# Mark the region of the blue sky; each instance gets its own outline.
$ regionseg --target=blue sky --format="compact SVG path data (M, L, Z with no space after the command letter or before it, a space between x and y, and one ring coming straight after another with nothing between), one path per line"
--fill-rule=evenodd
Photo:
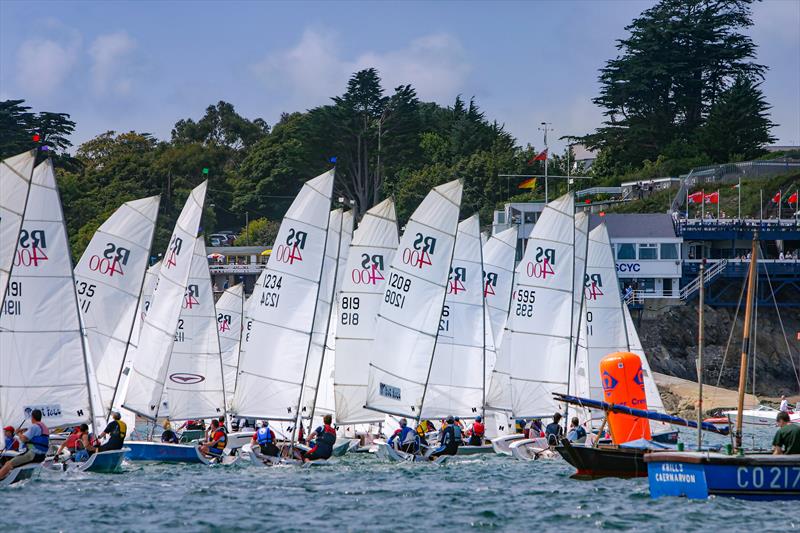
M177 119L201 116L206 106L222 99L234 104L241 114L274 123L283 111L303 110L328 102L328 98L342 93L349 74L362 67L377 66L387 88L411 82L423 99L450 105L457 95L474 96L489 118L500 120L521 143L542 144L539 123L552 122L555 136L586 133L601 123L601 112L589 100L597 94L597 69L616 54L615 40L625 36L624 27L653 1L427 2L23 2L4 0L0 2L0 99L25 98L34 109L68 112L78 124L73 140L77 144L107 130L150 132L166 140ZM770 0L753 6L755 25L750 32L759 47L758 61L770 67L763 88L771 105L779 144L800 144L800 0Z

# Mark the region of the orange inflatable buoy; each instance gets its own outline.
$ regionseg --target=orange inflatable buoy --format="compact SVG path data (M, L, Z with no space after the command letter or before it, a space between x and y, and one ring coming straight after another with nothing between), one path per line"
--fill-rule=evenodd
M608 403L646 410L647 404L643 378L641 361L638 355L628 352L617 352L605 356L600 362L600 371L604 394L604 401ZM608 413L608 423L611 431L613 443L617 445L641 438L651 439L649 420L620 413Z

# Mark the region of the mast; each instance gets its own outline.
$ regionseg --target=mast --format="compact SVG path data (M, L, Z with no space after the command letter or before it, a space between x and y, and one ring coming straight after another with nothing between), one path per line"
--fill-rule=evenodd
M703 407L703 362L704 340L704 286L705 260L703 257L700 266L699 308L698 309L699 320L698 333L698 356L697 360L698 392L699 395L697 413L697 439L698 451L700 451L702 444L702 429Z
M737 451L741 450L742 444L742 416L744 404L744 397L746 384L747 366L747 360L750 347L750 334L754 296L755 278L757 267L758 237L758 232L754 231L751 252L751 260L748 275L748 288L743 329L743 334L738 392L737 419L735 435L735 447Z
M480 260L482 275L481 295L482 311L482 337L483 341L482 346L482 390L481 413L482 422L485 424L486 412L486 329L487 304L486 303L486 286L485 269L483 253L483 244L481 241L479 246L480 252ZM494 348L496 353L497 347Z

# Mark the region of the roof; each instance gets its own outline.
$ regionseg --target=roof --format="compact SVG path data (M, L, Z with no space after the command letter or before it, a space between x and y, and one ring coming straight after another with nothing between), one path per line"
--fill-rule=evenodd
M649 238L674 239L678 238L675 232L672 218L669 214L653 213L640 214L636 213L628 214L619 214L609 213L602 217L594 214L590 216L590 229L597 227L601 222L605 222L611 239L617 240L628 238L636 239Z
M224 255L250 255L254 254L257 255L266 250L272 248L269 246L228 246L224 247L207 247L207 254L216 253Z

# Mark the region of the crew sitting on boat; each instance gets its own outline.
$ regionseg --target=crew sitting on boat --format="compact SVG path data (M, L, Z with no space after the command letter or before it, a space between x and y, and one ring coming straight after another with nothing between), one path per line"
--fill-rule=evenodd
M213 419L211 425L211 436L208 441L203 443L200 448L200 452L205 455L214 458L221 457L226 446L227 442L227 434L223 428L221 428L218 420Z
M456 455L458 450L458 442L456 439L455 420L451 415L446 419L446 424L441 432L440 441L440 446L431 453L429 457L433 459L440 456L447 455Z
M177 434L171 429L171 425L169 421L165 420L163 424L163 431L161 435L161 443L178 444L179 442L179 438Z
M6 426L4 429L4 446L3 451L16 452L19 450L20 442L15 436L15 430L13 426ZM11 454L9 455L4 455L0 456L0 466L4 464L11 459Z
M459 417L454 417L454 430L455 434L456 442L459 446L463 445L463 432L464 426Z
M92 435L90 434L88 425L84 423L80 427L80 436L75 447L75 452L72 457L73 461L78 462L83 462L88 460L91 455L98 451L97 444Z
M545 436L547 439L548 445L553 446L557 445L563 435L563 429L559 423L562 417L560 413L556 412L553 417L553 422L547 425L545 429Z
M307 462L319 459L330 459L336 439L336 430L331 426L332 420L331 414L326 414L323 418L324 426L318 427L310 436L309 440L312 445L311 449L303 454L303 461Z
M779 428L774 437L773 442L773 454L779 455L800 454L800 425L796 424L790 423L790 418L788 413L784 411L780 411L776 418Z
M203 420L188 420L178 428L179 431L183 429L192 430L205 430L206 428L205 424Z
M26 430L21 429L16 432L21 442L26 445L27 451L13 458L0 468L0 480L4 479L13 468L19 467L29 463L39 463L43 462L49 448L49 430L45 424L41 422L42 416L42 412L38 409L34 409L31 414L31 426Z
M485 427L482 421L482 417L477 415L474 422L472 425L470 433L470 438L467 445L474 446L479 446L483 445L483 440L485 433Z
M427 447L428 445L426 435L430 432L436 431L434 424L428 420L423 420L418 423L416 428L416 432L419 438L419 445Z
M277 457L279 454L279 450L275 443L276 439L275 433L270 429L268 421L263 421L253 435L251 447L257 445L262 455Z
M414 430L407 426L407 418L401 418L399 421L400 428L395 431L388 441L389 446L407 453L416 453L419 449L419 440L418 436Z
M580 424L578 417L573 417L571 421L570 427L567 435L567 439L571 442L579 442L586 438L587 434L586 431Z
M112 421L108 423L108 424L102 433L98 436L98 440L102 440L105 436L109 437L105 444L101 445L97 451L101 452L121 449L124 444L124 440L127 433L127 426L125 422L121 420L121 414L118 412L112 412Z

